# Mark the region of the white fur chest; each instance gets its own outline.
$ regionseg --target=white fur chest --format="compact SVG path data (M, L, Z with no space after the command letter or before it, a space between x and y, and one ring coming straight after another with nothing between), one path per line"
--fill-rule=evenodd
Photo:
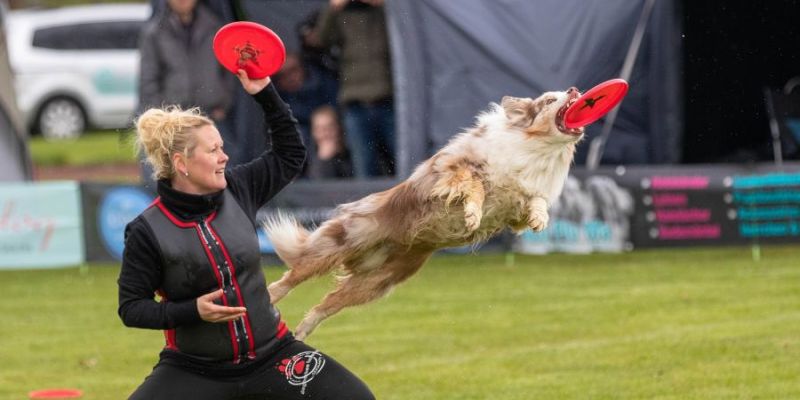
M516 135L506 133L487 138L484 148L487 161L485 176L487 187L491 194L487 193L487 200L496 196L496 201L511 205L521 196L527 199L540 196L550 204L555 201L560 194L567 177L573 156L573 147L560 143L543 143L533 139L521 139Z
M479 227L468 239L487 237L508 226L518 227L526 225L534 206L540 211L541 199L549 206L558 198L564 186L573 158L576 138L556 132L544 132L540 134L529 132L511 125L500 107L493 107L490 111L481 115L475 128L455 138L441 151L449 155L458 154L480 166L480 175L485 196L482 205L482 216ZM454 213L450 212L435 219L439 222L433 229L443 237L457 234L464 226L464 212Z

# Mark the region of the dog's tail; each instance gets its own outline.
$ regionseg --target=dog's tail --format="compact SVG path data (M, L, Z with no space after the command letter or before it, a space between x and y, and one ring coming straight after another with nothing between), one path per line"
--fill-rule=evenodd
M293 216L278 212L266 220L263 225L269 239L272 243L278 256L287 264L287 267L291 269L301 257L305 250L305 246L310 232L297 222Z

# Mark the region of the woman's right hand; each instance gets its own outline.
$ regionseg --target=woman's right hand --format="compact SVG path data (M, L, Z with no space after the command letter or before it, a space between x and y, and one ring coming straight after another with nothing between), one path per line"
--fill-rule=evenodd
M242 86L247 93L251 95L254 95L258 93L271 83L271 78L268 76L261 79L250 79L247 74L242 68L237 71L237 76L241 82Z
M204 321L216 323L217 322L225 322L237 319L245 315L246 311L246 307L234 307L222 306L214 303L214 300L221 298L223 295L223 290L219 289L215 291L199 297L197 299L197 307L199 315Z

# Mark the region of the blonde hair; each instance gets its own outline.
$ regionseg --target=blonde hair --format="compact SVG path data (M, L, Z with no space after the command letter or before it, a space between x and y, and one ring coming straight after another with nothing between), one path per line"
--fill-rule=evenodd
M137 132L135 147L138 152L145 154L146 160L153 168L153 179L171 179L176 173L172 160L172 155L176 153L183 153L186 157L190 156L196 145L196 139L194 133L196 129L208 125L213 125L213 121L201 113L200 109L196 107L184 110L177 106L169 106L165 108L151 108L140 115L135 122Z

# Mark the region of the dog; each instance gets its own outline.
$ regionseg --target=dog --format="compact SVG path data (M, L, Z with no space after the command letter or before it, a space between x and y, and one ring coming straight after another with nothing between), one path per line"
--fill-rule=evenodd
M565 128L564 111L578 99L580 92L573 87L566 91L547 92L535 99L506 96L478 116L476 124L455 136L441 150L418 166L408 179L389 189L337 207L332 217L312 231L305 229L290 216L278 214L265 221L264 228L279 257L286 263L288 270L281 278L268 286L271 302L277 303L302 281L336 270L340 272L336 288L308 312L295 331L295 337L302 341L324 320L346 307L367 303L383 296L395 286L412 276L437 249L481 242L507 228L520 232L527 228L541 232L548 224L548 206L559 197L573 161L576 145L583 136L584 128Z

